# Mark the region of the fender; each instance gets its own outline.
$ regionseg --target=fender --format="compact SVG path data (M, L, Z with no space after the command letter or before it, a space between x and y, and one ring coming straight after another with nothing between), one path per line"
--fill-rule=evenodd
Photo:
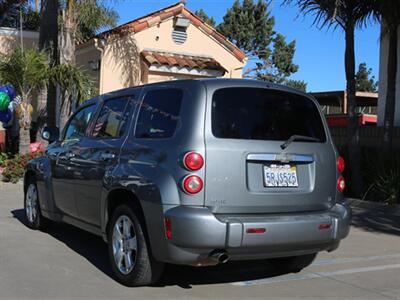
M163 249L167 247L164 235L164 209L166 204L171 207L180 205L178 187L172 176L167 171L160 171L160 168L155 168L150 164L136 163L119 164L114 170L112 174L109 173L104 177L105 189L102 194L101 205L101 227L103 239L107 242L107 226L110 216L108 215L109 199L109 195L117 190L126 192L131 194L133 199L137 201L142 210L151 248ZM158 251L152 254L157 258L162 251ZM113 199L120 202L123 199ZM164 200L168 203L163 203Z
M42 211L43 215L53 220L57 219L55 206L54 205L54 198L52 182L51 171L51 163L49 158L45 156L42 156L29 161L26 167L26 170L24 176L24 189L26 186L27 180L30 176L34 176L37 186L40 206Z

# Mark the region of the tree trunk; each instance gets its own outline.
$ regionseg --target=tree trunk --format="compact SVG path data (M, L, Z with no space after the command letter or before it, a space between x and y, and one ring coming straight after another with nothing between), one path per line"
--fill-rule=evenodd
M392 149L393 129L395 112L396 90L397 66L397 49L398 39L397 26L390 28L388 33L389 37L388 62L387 60L387 90L385 102L384 121L383 148L383 155L390 158L390 153Z
M58 64L58 11L59 7L58 1L54 0L41 0L41 14L40 23L39 46L39 50L44 50L49 54L50 64ZM56 126L56 88L53 84L49 84L47 92L47 102L46 107L47 115L46 122L48 126Z
M30 138L30 132L32 120L32 107L29 101L27 100L28 98L25 94L21 94L23 100L19 106L19 123L20 127L19 132L19 152L20 154L24 154L29 153L29 147L31 139Z
M21 154L25 154L29 153L30 137L30 132L29 128L25 128L21 126L20 130L19 141L19 153Z
M69 0L67 9L63 13L63 25L61 31L59 43L60 45L60 63L62 64L75 65L75 32L76 28L74 0ZM72 95L66 91L62 91L62 96L59 114L60 128L64 127L64 126L72 112L72 101L73 103Z
M356 112L356 89L355 72L354 25L351 21L347 25L345 32L346 37L345 56L345 63L347 100L347 110L349 119L347 131L348 149L348 159L351 183L350 190L355 197L360 197L363 192L363 183L361 171L361 152L358 140L358 120Z

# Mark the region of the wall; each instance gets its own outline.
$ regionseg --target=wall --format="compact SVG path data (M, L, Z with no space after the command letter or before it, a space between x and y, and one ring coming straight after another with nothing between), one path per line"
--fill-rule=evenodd
M100 50L96 48L92 41L89 45L82 48L77 47L76 52L76 64L84 71L88 74L93 82L95 90L98 92L100 87L100 71L102 66L101 63L101 54ZM90 65L90 61L100 61L100 70L93 70Z
M383 126L384 118L385 105L386 95L387 74L388 52L388 48L389 44L387 35L383 35L381 39L380 46L380 59L379 82L379 87L378 110L378 126ZM396 96L395 117L394 124L396 127L400 127L400 28L399 26L398 35L398 66L397 71L396 92Z
M150 72L148 75L146 84L147 83L152 83L164 81L169 80L188 79L197 78L197 76L193 76L182 74L166 73L154 72Z
M217 60L228 71L224 77L241 78L244 65L217 41L194 26L190 25L187 30L187 41L181 45L176 44L172 39L171 35L173 30L173 20L172 18L135 34L126 35L122 38L109 38L104 50L102 62L102 75L100 93L107 92L131 86L150 82L161 81L163 74L150 74L150 77L145 76L147 71L140 61L140 52L145 49L201 56L210 56ZM165 74L164 80L174 79L183 76L177 75Z
M20 31L12 28L0 27L0 53L5 54L7 53L16 47L20 47ZM39 36L39 32L27 31L23 31L23 44L25 48L29 48L36 47L38 43Z
M382 145L383 135L383 127L371 126L360 126L358 130L358 144L362 147L374 147L380 149ZM330 132L336 146L343 147L347 146L348 142L347 127L330 127ZM394 149L400 149L400 128L395 128L393 132L393 141L392 141Z

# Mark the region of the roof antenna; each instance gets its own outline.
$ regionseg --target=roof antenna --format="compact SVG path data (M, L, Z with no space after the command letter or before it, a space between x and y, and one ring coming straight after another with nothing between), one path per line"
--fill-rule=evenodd
M187 1L188 0L180 0L180 4L181 3L184 5L186 5Z

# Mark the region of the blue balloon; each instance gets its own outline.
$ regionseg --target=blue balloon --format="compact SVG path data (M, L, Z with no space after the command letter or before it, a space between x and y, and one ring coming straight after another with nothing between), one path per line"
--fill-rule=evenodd
M13 86L14 85L8 84L6 85L0 86L0 92L4 92L7 93L10 98L11 101L15 98L16 94L16 92Z
M8 109L4 111L0 111L0 122L4 123L5 124L9 123L12 118L12 113L10 109Z

